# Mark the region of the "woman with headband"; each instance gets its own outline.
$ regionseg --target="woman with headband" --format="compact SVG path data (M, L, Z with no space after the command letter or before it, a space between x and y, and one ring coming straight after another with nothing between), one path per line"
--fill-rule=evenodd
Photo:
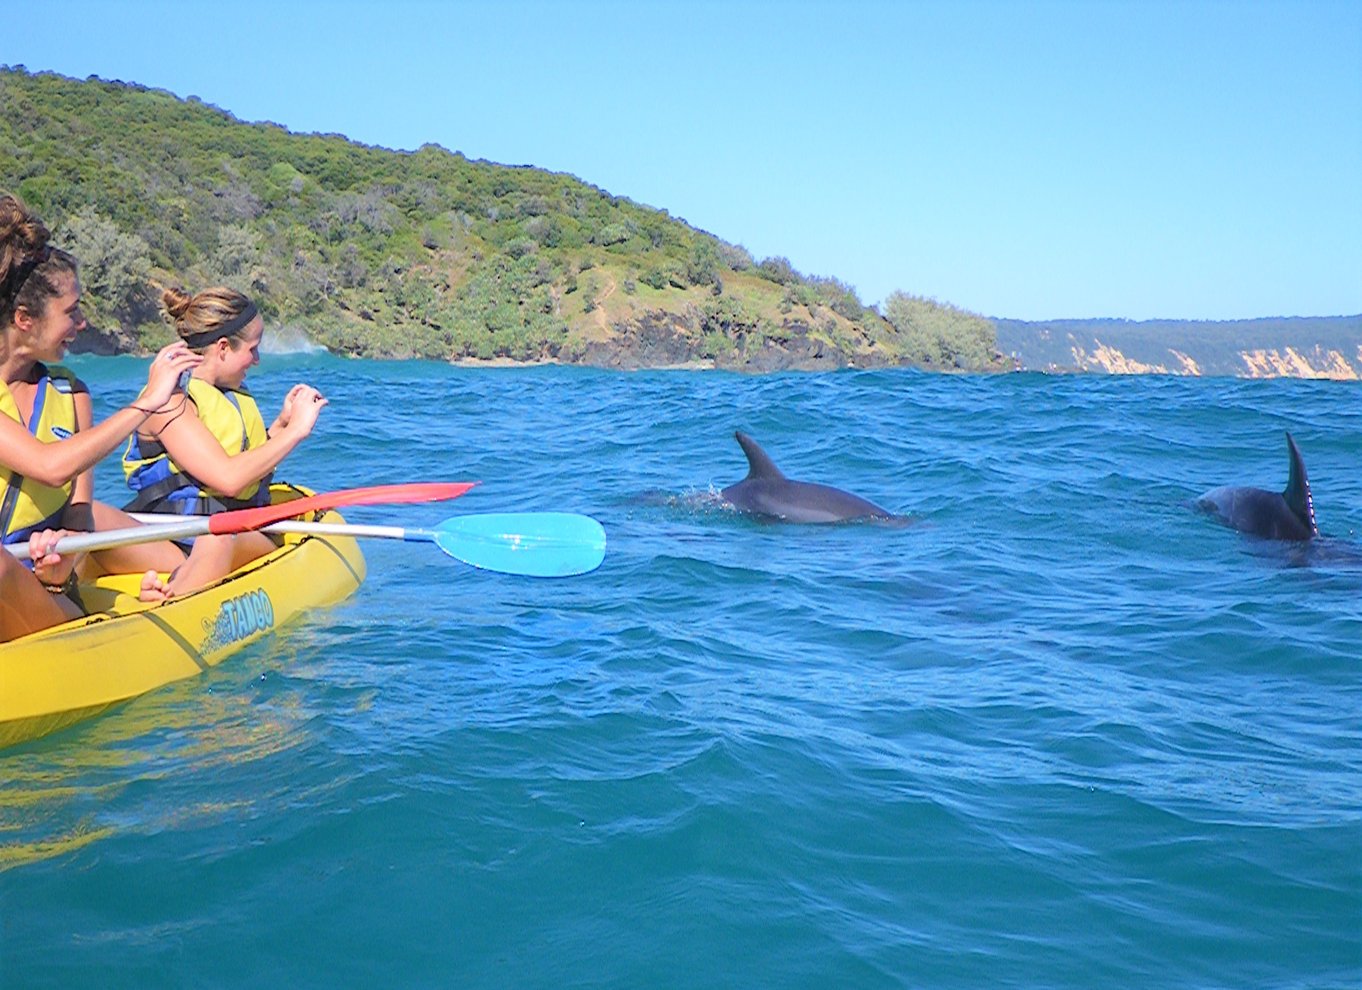
M315 388L299 383L288 392L279 415L267 430L256 402L243 385L248 370L258 363L264 324L254 303L244 295L227 287L213 287L192 296L176 288L163 292L163 305L183 343L203 359L193 372L182 400L148 418L130 439L123 462L129 485L136 494L128 511L201 514L269 504L269 481L276 466L311 432L326 401ZM187 561L166 582L144 581L143 598L177 595L201 586L274 549L274 542L265 534L250 532L235 536L198 537Z
M92 467L171 399L179 376L201 361L181 341L162 350L151 365L146 386L134 401L95 425L89 391L79 379L57 363L86 323L80 307L81 289L74 257L50 245L48 228L15 197L0 193L0 542L28 542L34 566L31 571L8 552L0 552L0 642L82 615L75 591L76 568L84 575L174 569L185 560L182 551L164 541L64 558L51 551L66 531L117 528L136 524L117 509L94 501Z

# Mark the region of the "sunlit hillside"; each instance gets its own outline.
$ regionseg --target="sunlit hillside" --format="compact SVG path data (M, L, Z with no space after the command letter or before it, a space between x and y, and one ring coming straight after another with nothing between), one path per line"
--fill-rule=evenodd
M693 364L756 370L913 364L945 370L999 367L992 323L979 316L906 293L891 294L881 315L838 278L802 275L781 257L760 259L677 218L562 173L476 161L432 144L408 153L361 145L338 135L296 134L274 123L245 123L217 107L128 83L32 74L19 67L0 71L0 185L24 197L80 260L96 332L88 346L109 351L145 349L168 335L158 311L158 286L227 283L254 294L271 320L343 354L456 360L559 361L630 367Z

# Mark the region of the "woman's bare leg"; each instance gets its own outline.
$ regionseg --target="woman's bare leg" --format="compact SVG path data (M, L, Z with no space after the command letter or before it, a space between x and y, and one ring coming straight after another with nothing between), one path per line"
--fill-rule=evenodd
M274 550L276 545L269 537L256 531L227 536L202 536L197 538L187 560L172 573L166 596L183 595L207 585L236 569Z
M0 641L8 641L28 633L47 628L81 615L81 611L66 597L49 593L32 573L7 551L0 550Z
M183 564L186 559L184 552L172 542L162 540L153 542L92 552L81 565L79 573L85 580L105 574L134 573L147 571L170 572ZM138 521L115 507L96 501L90 504L91 528L96 531L120 529L139 525ZM173 519L177 517L167 514L166 519Z

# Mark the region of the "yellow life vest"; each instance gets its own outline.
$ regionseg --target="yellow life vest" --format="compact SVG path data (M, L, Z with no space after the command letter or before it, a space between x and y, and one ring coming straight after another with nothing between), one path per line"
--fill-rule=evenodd
M177 465L158 441L134 435L130 439L123 457L123 466L128 483L137 495L125 508L129 511L195 514L242 508L268 503L270 477L266 476L240 495L233 497L204 485ZM199 418L230 456L261 446L269 437L256 401L243 389L223 391L198 378L190 378L187 391Z
M64 486L51 487L0 468L0 542L11 543L25 541L32 532L47 528L56 528L73 492L75 478L69 479ZM28 428L35 438L44 443L56 443L73 435L78 429L75 407L76 377L62 366L48 367L38 364L37 369L39 376ZM0 382L0 413L22 424L23 420L13 395L6 384Z

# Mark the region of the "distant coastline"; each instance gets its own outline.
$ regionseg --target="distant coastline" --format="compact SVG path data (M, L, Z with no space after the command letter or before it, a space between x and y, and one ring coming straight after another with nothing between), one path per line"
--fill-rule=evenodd
M1116 374L1152 374L1322 378L1341 380L1362 380L1362 314L1349 316L1273 318L1226 321L1150 320L1062 320L1031 322L995 318L999 348L1021 369L1054 372L1096 372Z
M1139 321L1098 319L1046 321L995 320L1000 348L1004 348L1009 365L986 372L1036 371L1054 374L1154 374L1256 378L1283 377L1362 381L1362 316L1279 318L1226 321ZM642 354L619 351L603 362L571 362L621 370L716 370L714 362L701 360L646 362ZM552 359L525 360L497 357L488 359L460 358L451 363L467 368L509 368L568 363ZM783 370L830 370L789 364Z
M990 367L982 369L923 369L945 373L1036 371L1053 374L1139 374L1265 378L1279 377L1362 381L1362 316L1279 318L1226 321L1140 321L1097 319L1044 321L992 320L997 329L999 354ZM450 364L467 368L512 368L554 365L576 365L616 370L736 370L750 372L851 370L906 366L901 362L871 358L861 362L834 352L812 361L801 361L787 352L749 355L742 365L717 363L713 358L679 356L685 341L677 342L676 350L659 358L655 341L642 347L627 333L599 342L588 354L571 361L550 354L531 358L459 356L446 359ZM72 352L98 354L145 353L139 345L117 346L115 335L97 331L78 340ZM394 360L432 358L402 352L365 354L372 359ZM306 341L306 350L330 350L292 327L288 332L292 339Z

